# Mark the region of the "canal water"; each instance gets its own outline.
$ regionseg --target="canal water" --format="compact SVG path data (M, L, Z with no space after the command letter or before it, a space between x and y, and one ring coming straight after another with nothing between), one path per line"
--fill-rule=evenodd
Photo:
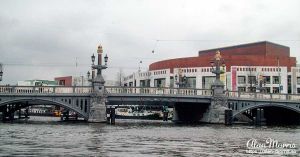
M280 143L294 143L296 147L292 149L295 156L299 155L300 147L300 126L278 127L273 126L269 127L265 126L259 127L238 125L227 127L223 125L209 125L205 124L189 125L176 125L171 122L153 121L129 120L117 120L116 125L97 124L93 123L67 122L61 122L53 121L53 119L47 118L36 119L32 118L29 122L0 123L0 156L97 156L120 156L124 157L141 156L185 156L189 157L194 156L260 156L263 154L252 154L247 147L247 141L254 139L262 143L269 138L276 140ZM277 152L277 154L271 154L268 156L281 156L282 154Z

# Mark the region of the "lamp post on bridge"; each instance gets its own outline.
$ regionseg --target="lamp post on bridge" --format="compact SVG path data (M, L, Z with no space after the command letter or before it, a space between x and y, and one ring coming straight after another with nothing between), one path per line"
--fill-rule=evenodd
M221 74L225 73L223 72L225 71L221 70L221 66L222 66L224 70L225 66L225 64L224 60L221 55L220 51L217 51L215 55L213 60L211 60L212 73L216 74L216 78L211 87L212 87L212 89L214 93L214 95L219 95L224 93L224 85L222 81L220 79Z
M92 122L106 122L106 104L105 106L106 100L105 90L104 87L105 81L102 75L102 70L107 69L107 65L108 57L109 56L105 55L104 60L105 64L103 66L102 62L102 58L103 50L101 45L99 45L97 51L98 57L98 61L96 65L95 64L95 60L96 58L94 54L91 56L92 64L92 77L93 78L89 79L90 74L89 70L87 73L89 81L92 82L93 93L92 94L91 99L91 103L89 115L89 121ZM94 76L94 70L98 70L96 76Z
M221 55L220 51L217 51L213 59L210 63L211 63L212 69L212 73L216 74L216 78L211 87L213 91L213 94L211 99L211 103L208 109L205 115L204 113L203 120L204 122L213 123L222 123L227 125L231 125L233 120L232 115L232 110L228 108L228 99L224 92L224 85L222 81L221 80L221 76L224 72L225 71L221 69L221 67L225 68L224 60Z
M3 73L2 63L0 63L0 81L2 81Z
M104 60L105 64L103 66L102 64L102 58L103 50L101 45L99 45L97 50L98 58L98 63L99 64L95 65L95 58L94 53L91 57L92 63L92 69L93 69L97 70L97 74L95 78L92 78L93 88L94 90L99 92L103 92L103 88L105 83L105 81L102 75L102 70L107 69L107 64L108 58L107 53L105 57L104 56Z

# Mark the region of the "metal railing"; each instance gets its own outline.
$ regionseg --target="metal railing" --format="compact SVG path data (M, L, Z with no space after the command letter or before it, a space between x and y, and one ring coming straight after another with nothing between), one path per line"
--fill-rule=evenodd
M142 94L161 95L184 95L193 96L191 95L197 96L201 96L199 95L206 96L212 96L212 90L208 89L203 89L185 88L165 88L147 87L120 87L110 86L106 86L105 88L107 93L112 94Z
M70 94L74 93L76 94L91 93L92 91L92 87L88 86L74 86L70 87L58 86L0 86L0 93L7 93L26 94L33 94L37 93L41 94L45 93L54 94Z
M275 100L292 101L300 101L300 95L293 94L289 94L273 93L255 93L247 92L231 91L227 91L226 94L228 97L243 98L249 99L262 100Z

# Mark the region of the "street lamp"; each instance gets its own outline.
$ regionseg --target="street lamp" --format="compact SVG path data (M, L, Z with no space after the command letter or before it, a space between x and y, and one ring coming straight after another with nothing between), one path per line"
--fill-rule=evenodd
M2 64L0 62L0 81L2 81L3 72L2 69Z
M90 76L90 71L88 71L87 74L88 80Z
M94 53L91 57L92 63L93 66L95 61L95 56Z
M3 71L1 69L0 74L0 81L2 81Z
M108 58L107 53L104 58L105 64L105 66L107 66Z
M105 55L104 60L104 65L102 65L102 58L103 50L101 45L99 45L97 50L98 58L98 62L95 66L95 62L94 64L96 58L94 54L91 56L92 64L92 70L97 70L97 74L95 78L93 76L94 73L92 71L92 79L89 81L91 81L93 86L95 90L95 91L102 90L104 86L105 82L103 77L102 74L102 70L107 68L108 57L107 54ZM87 73L88 77L90 76L90 72Z

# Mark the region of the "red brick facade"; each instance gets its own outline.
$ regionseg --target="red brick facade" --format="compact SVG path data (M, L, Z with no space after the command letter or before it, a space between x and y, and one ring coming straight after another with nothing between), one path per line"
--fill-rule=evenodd
M230 66L277 66L279 58L279 66L286 66L289 72L291 68L296 66L296 57L290 57L290 51L289 47L284 46L269 42L265 41L264 42L260 42L240 45L228 47L199 51L199 56L197 57L178 58L176 59L165 60L153 63L149 67L150 70L171 69L171 72L173 72L173 68L201 67L210 67L210 61L214 56L218 49L221 53L222 57L224 58L227 69L230 70Z
M58 82L58 85L65 86L72 86L72 76L67 76L65 77L56 77L55 80L56 81Z

